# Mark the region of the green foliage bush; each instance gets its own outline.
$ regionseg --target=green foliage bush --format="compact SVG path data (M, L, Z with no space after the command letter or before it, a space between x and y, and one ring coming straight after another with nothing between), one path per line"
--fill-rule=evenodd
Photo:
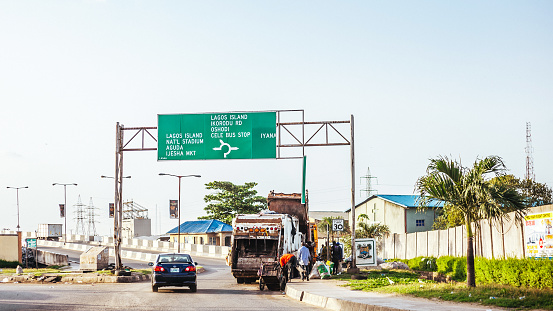
M509 259L488 259L480 257L475 257L475 264L476 280L477 284L499 284L517 287L522 287L542 289L553 289L553 261L547 259L543 260L529 258L525 259L507 258ZM418 257L408 260L394 259L394 261L400 261L406 263L411 269L421 271L436 271L441 274L449 276L454 280L460 282L466 281L466 257L443 256L438 258L428 257Z
M8 261L0 259L0 268L16 268L16 267L21 264L17 261Z
M553 261L549 260L538 260L530 258L524 259L509 258L507 259L496 259L476 258L475 262L476 278L477 283L488 284L492 284L496 283L518 287L539 288L537 289L553 288Z
M450 276L453 280L461 282L466 280L466 257L443 256L436 259L437 271L439 273Z

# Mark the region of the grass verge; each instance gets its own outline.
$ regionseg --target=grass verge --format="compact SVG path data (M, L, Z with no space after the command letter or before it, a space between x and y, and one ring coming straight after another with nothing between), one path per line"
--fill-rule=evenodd
M338 279L348 281L347 286L355 290L373 291L377 292L402 294L429 299L438 299L446 301L478 303L483 305L496 306L506 308L512 308L521 310L528 309L536 309L553 310L553 290L540 290L536 289L522 288L500 285L481 285L474 288L469 288L463 283L438 283L431 281L421 279L417 273L405 271L387 270L365 272L361 275L368 277L364 280L351 280L351 275L345 274L338 276L333 276L333 279Z

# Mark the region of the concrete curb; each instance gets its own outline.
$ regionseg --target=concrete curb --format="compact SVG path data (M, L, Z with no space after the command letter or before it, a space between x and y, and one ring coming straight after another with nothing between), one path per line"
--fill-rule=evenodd
M327 297L321 295L310 293L307 291L302 291L287 285L285 291L287 296L293 299L312 305L330 310L345 311L396 311L404 309L390 308L392 307L379 306L356 302L337 298Z

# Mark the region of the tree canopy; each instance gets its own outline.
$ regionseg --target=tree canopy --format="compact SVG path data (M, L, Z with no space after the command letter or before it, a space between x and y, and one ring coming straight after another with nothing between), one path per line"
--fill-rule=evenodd
M253 182L249 182L242 185L236 185L227 181L214 181L206 184L206 189L216 190L216 192L209 194L204 197L204 201L209 204L203 209L207 212L207 216L198 217L198 219L216 219L226 223L231 224L234 217L238 214L255 214L267 207L267 201L265 197L257 196L257 191L253 189L258 183Z
M442 156L435 159L430 159L430 163L427 168L427 174L418 179L416 186L421 195L420 203L423 207L436 200L441 200L450 208L461 215L465 222L467 241L467 286L472 287L476 286L475 279L473 237L471 223L475 220L484 218L493 219L509 218L507 213L515 211L515 217L521 219L527 207L524 201L524 197L515 189L502 182L505 174L506 168L501 158L497 156L490 156L483 159L476 159L471 169L463 166L460 161L452 160ZM499 178L492 181L492 177Z
M496 188L511 188L515 190L523 197L526 207L531 207L549 204L552 204L552 189L545 184L526 179L520 179L512 175L503 175L492 178L489 182ZM440 216L436 218L433 229L445 229L462 225L464 224L464 219L460 211L450 204L445 203ZM477 220L481 218L476 218L473 220Z

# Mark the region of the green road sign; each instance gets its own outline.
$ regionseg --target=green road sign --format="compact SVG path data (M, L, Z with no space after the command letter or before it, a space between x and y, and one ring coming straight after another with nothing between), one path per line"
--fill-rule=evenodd
M276 112L247 112L243 113L223 113L189 114L158 115L158 160L195 160L218 159L251 159L276 158Z
M37 246L37 242L36 238L29 238L27 239L26 240L28 249L29 248L36 248Z

